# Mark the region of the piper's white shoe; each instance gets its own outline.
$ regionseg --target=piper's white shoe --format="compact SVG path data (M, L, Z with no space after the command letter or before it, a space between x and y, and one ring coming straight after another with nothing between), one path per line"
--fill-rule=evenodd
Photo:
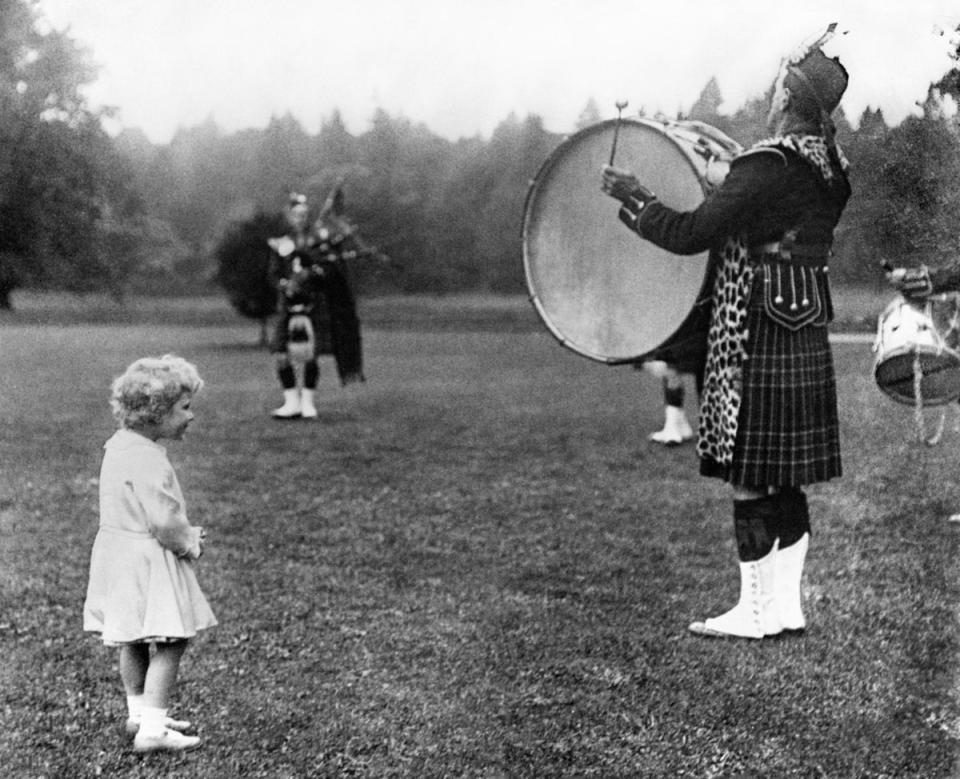
M303 389L300 396L300 415L305 419L314 419L318 417L318 412L314 403L315 391L310 389Z
M178 731L187 730L192 727L192 722L184 720L178 720L167 717L164 721L164 727ZM125 725L125 733L130 736L135 736L139 730L141 722L139 718L127 718Z
M774 570L777 547L776 542L773 549L764 557L756 561L739 563L741 580L740 598L736 606L722 615L691 623L688 629L695 634L711 637L733 637L753 639L761 639L781 633L783 629L774 604Z
M272 416L277 419L293 419L301 417L301 407L300 392L295 388L284 390L284 401L283 405L272 412Z
M197 747L200 743L200 738L196 736L188 736L168 728L156 735L144 735L138 732L134 739L133 748L135 752L142 753L161 751L183 751Z
M778 549L775 560L774 603L779 620L784 630L797 632L805 629L806 623L802 609L801 584L802 575L809 544L809 533L805 533L798 541L783 549Z
M683 409L667 405L665 409L665 423L663 429L653 433L649 436L649 440L666 445L678 445L693 438L694 434Z

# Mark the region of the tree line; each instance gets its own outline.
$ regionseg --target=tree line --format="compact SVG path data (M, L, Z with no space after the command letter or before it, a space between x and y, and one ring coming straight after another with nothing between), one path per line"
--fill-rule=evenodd
M225 134L213 120L177 131L169 143L155 144L135 128L111 138L101 127L105 112L92 110L83 100L82 87L96 76L85 51L66 34L43 28L31 0L0 0L0 306L9 305L11 291L23 287L108 292L118 298L131 293L210 294L224 279L223 266L231 251L258 252L260 233L281 228L278 215L290 190L301 191L317 204L342 180L348 214L367 240L391 256L392 265L355 263L353 275L361 293L525 292L520 237L527 185L565 134L548 131L539 116L506 116L489 136L446 140L424 125L377 110L363 133L351 133L336 110L311 134L290 114L272 118L266 127ZM900 265L937 264L958 258L960 191L954 184L960 163L960 129L953 101L960 97L960 70L953 68L931 87L919 113L891 128L880 110L867 108L853 126L840 110L837 137L851 163L854 194L838 230L832 272L840 281L875 283L882 259ZM758 95L732 113L721 114L722 92L712 78L692 105L674 118L706 121L746 146L770 134L765 123L770 94ZM613 115L589 100L571 132Z

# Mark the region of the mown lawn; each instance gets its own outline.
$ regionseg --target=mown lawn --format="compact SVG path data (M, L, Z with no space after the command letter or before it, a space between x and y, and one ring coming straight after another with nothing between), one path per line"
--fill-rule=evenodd
M699 478L692 448L661 449L645 439L662 421L657 383L628 368L608 368L567 352L540 328L493 327L501 313L484 308L432 327L413 316L365 328L367 383L340 389L324 362L318 423L276 423L267 414L280 401L269 355L255 345L255 327L218 315L210 320L189 307L125 323L44 324L40 315L7 316L0 325L0 409L2 413L0 504L0 774L13 777L584 777L764 776L951 777L960 729L956 690L959 527L945 521L959 506L960 414L951 407L941 443L919 444L913 414L883 397L873 384L868 343L837 344L845 477L810 490L815 527L804 593L810 627L804 637L757 643L700 640L686 632L686 623L730 606L738 589L729 504L724 484ZM198 364L208 386L194 404L199 418L186 441L168 445L195 522L208 528L209 542L199 575L222 624L196 640L182 667L175 711L197 722L204 746L186 755L135 756L121 730L125 706L113 654L80 630L89 551L96 529L96 483L101 446L113 428L106 402L108 381L134 358L173 350Z

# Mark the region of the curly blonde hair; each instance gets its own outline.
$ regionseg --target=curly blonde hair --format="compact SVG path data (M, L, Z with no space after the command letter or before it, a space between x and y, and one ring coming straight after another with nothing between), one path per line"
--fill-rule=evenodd
M142 358L131 364L124 373L112 382L110 404L114 416L121 426L127 428L137 428L145 425L159 424L183 395L193 395L200 391L204 384L195 366L182 358L170 353L159 358Z

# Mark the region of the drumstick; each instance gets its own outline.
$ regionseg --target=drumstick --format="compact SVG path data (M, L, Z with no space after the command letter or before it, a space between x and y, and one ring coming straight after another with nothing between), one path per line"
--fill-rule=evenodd
M627 107L629 101L617 101L615 104L618 110L617 120L615 126L609 161L609 165L613 166L616 151L617 141L621 119L621 115L623 108Z

